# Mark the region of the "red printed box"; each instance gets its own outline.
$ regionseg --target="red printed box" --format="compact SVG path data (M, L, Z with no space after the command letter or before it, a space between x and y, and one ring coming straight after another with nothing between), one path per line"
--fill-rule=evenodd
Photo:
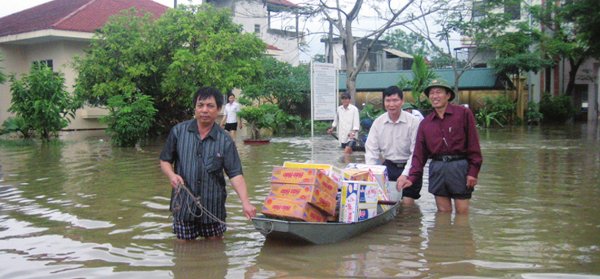
M335 215L336 203L337 205L336 196L338 187L337 183L322 171L311 169L299 169L274 167L271 183L271 193L277 196L293 200L299 199L307 202L319 208L329 215Z
M290 220L299 220L309 222L326 222L327 218L325 214L315 207L305 201L299 200L292 200L275 196L274 194L270 194L265 200L262 209L262 213L269 217L280 218Z

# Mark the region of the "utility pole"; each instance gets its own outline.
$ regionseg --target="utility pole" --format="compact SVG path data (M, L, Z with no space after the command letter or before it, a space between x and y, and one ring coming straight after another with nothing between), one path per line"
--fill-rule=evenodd
M174 0L174 8L177 8L177 0Z
M328 50L326 62L328 63L332 63L333 61L333 51L332 47L333 41L333 29L332 24L333 23L329 22L329 26L328 41Z

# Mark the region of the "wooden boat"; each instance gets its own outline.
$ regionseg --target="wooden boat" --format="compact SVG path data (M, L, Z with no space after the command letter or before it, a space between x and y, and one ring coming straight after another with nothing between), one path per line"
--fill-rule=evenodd
M334 243L351 238L378 226L388 223L396 217L401 202L393 203L388 209L384 211L381 204L378 207L378 215L369 219L353 223L327 222L323 223L296 221L289 221L264 217L255 217L252 220L256 229L268 238L275 238L284 240L306 242L312 244L325 244Z

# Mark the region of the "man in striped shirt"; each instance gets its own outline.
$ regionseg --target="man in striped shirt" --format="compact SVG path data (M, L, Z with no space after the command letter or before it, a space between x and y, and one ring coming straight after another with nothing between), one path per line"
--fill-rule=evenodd
M161 170L169 179L172 189L170 208L173 215L173 230L178 239L191 240L201 237L213 239L221 239L226 229L225 219L226 215L225 204L227 195L224 171L229 177L231 184L241 200L243 213L249 219L256 215L256 209L249 201L246 183L243 175L241 163L235 143L228 133L215 123L217 117L223 103L223 97L219 90L209 87L204 87L197 91L193 100L194 104L194 119L180 123L172 128L160 156L160 162Z

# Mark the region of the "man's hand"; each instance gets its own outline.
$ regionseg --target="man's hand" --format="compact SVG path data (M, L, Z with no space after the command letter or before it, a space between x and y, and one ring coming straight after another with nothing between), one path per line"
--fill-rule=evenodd
M472 176L467 176L467 185L465 185L469 188L474 189L475 185L476 187L477 182L477 178L476 178Z
M412 186L413 183L409 180L408 180L407 176L403 175L401 175L397 180L397 184L396 186L398 191L402 191L401 190L409 187Z
M170 182L172 187L176 189L180 184L183 185L185 185L185 183L182 177L176 174L174 174L168 178Z
M329 128L327 131L328 134L332 134L333 130L333 128Z
M256 216L256 209L253 205L248 202L244 202L242 206L243 206L243 210L244 214L248 220Z

